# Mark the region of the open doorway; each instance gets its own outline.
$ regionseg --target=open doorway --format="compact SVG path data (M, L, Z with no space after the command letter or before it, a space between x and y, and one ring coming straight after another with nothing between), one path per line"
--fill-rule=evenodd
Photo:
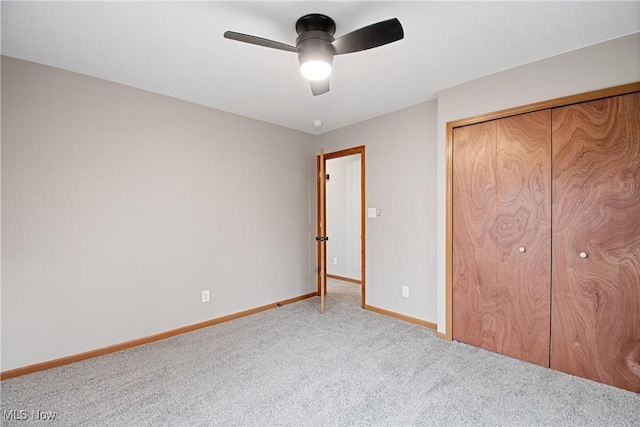
M364 214L365 198L365 150L363 146L324 154L325 189L324 193L324 203L318 203L318 207L323 206L327 232L326 253L324 260L318 259L319 267L326 271L325 293L337 292L346 300L352 300L353 294L359 294L359 305L364 308L366 295L365 268L365 218ZM323 281L319 275L318 286L320 291Z

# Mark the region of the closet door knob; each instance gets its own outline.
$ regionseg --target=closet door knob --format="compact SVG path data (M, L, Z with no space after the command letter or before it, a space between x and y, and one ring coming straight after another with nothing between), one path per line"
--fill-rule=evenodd
M526 248L524 247L520 247L519 250L520 253L522 253L526 252Z
M579 258L586 259L588 256L589 255L585 252L580 252L579 256L581 257Z

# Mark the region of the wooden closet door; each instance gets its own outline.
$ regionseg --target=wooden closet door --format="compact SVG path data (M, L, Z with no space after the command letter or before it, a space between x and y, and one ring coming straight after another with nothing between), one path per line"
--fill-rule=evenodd
M635 93L561 108L553 110L554 193L553 198L553 267L551 368L640 393L640 93Z
M501 353L544 366L549 367L551 276L551 110L545 110L497 120L497 220L490 232L497 244L497 280L504 295L503 307L499 307L504 313L504 322L496 332L500 338Z
M498 344L493 327L495 315L502 303L497 282L497 248L495 240L491 238L490 231L496 220L496 122L492 121L453 129L453 207L452 216L453 238L453 314L452 331L453 339L493 351L498 351Z
M550 111L546 110L454 129L453 162L453 338L457 340L520 359L545 366L549 366L550 296L550 162Z

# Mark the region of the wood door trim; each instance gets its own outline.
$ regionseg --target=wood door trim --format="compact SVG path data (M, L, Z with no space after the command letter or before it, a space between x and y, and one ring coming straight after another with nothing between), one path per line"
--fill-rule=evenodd
M359 147L354 147L334 152L328 153L325 154L325 160L328 159L333 159L341 157L345 157L351 155L360 154L365 151L364 150L365 146L357 146Z
M459 127L531 112L570 105L604 98L636 92L640 92L640 82L626 84L582 93L498 111L449 122L446 125L446 237L445 260L445 296L446 302L445 311L446 325L444 334L438 333L438 337L447 340L452 340L453 300L452 296L453 270L453 230L452 226L453 208L452 178L453 174L453 129Z
M320 191L320 206L319 210L320 214L319 219L320 238L319 242L320 252L320 267L319 267L321 287L320 292L321 300L320 313L324 315L325 309L326 279L326 238L327 234L326 227L326 160L324 156L324 151L321 147L319 158L319 165L318 184Z
M365 216L366 209L365 178L366 174L365 159L365 145L359 146L324 154L324 160L337 158L351 155L360 154L361 166L360 191L361 189L361 278L360 282L361 286L361 308L365 308L366 294L366 214ZM318 155L317 160L317 169L319 172L320 166L320 160ZM318 198L318 217L320 206L319 195L317 190ZM320 283L318 283L318 292L320 292Z
M320 181L318 178L320 171L320 157L319 154L316 158L316 224L316 236L320 236L321 231L320 226ZM317 260L316 264L317 286L317 294L320 295L322 283L321 282L321 274L320 269L321 263L320 242L316 240L316 248Z
M636 92L640 91L640 82L635 82L627 84L598 90L567 96L511 108L490 113L483 114L463 119L457 120L447 123L447 130L450 124L453 128L502 118L526 113L590 101L620 95Z

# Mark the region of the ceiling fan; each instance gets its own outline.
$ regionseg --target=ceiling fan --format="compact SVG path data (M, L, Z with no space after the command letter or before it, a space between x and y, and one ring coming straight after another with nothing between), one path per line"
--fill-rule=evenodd
M297 20L295 27L297 33L296 46L254 36L230 31L224 33L225 38L261 46L297 53L300 61L300 70L304 77L310 80L312 92L314 96L320 95L329 91L329 76L332 70L333 56L357 52L377 47L403 39L404 35L403 29L398 19L394 18L366 26L338 38L334 39L336 28L335 22L330 17L320 14L308 14Z

